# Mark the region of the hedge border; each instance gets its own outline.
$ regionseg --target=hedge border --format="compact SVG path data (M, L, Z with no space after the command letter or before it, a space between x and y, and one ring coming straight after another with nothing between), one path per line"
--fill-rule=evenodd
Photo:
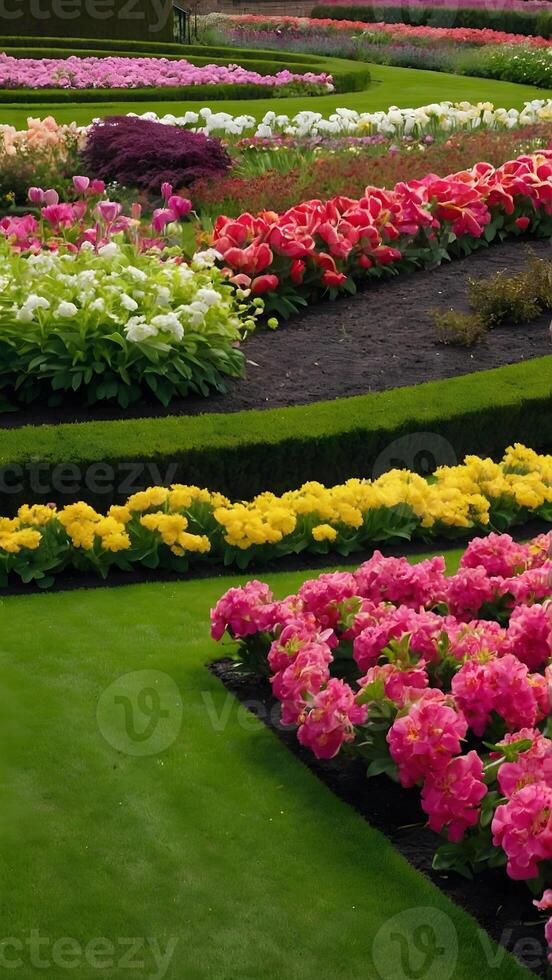
M13 513L21 503L52 500L62 504L78 498L104 508L124 498L131 489L167 481L199 484L241 500L267 489L280 493L313 478L332 485L354 476L371 476L376 458L398 437L421 432L442 436L449 441L458 459L467 453L499 456L511 442L525 442L537 450L552 444L552 355L529 361L441 381L303 406L236 413L77 423L2 430L0 437L0 514Z

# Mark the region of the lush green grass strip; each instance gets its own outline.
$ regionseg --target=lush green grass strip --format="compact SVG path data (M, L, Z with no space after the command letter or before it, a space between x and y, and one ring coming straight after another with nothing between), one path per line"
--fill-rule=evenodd
M5 890L4 934L25 943L32 928L50 941L39 949L41 958L52 963L53 943L70 936L83 947L99 936L114 944L111 966L102 971L114 980L128 975L118 960L130 947L121 944L122 937L155 937L164 952L172 936L177 946L164 977L168 980L225 980L232 978L307 980L334 978L381 980L372 960L373 937L401 910L427 908L437 923L447 916L457 943L449 946L454 980L472 980L493 963L501 980L529 980L533 976L487 937L474 920L408 864L382 835L330 792L259 721L255 721L203 666L222 652L208 637L208 611L223 590L241 580L236 578L4 599L2 607L2 754L3 798L0 825ZM174 742L157 754L136 758L116 749L103 737L96 717L100 695L121 676L120 694L133 698L132 671L161 671L177 685L183 705L182 724ZM279 597L296 590L302 577L288 574L269 577ZM144 943L136 976L159 977L149 945ZM73 959L79 980L96 980L99 968L77 954ZM31 977L29 945L20 951L5 947L6 958L22 957L21 976ZM142 732L149 720L136 707L132 717L137 730ZM67 969L43 966L38 972L58 979Z
M62 464L75 464L62 500L82 497L103 507L129 493L130 473L136 488L164 480L210 487L239 500L269 489L279 493L314 478L331 485L353 476L371 476L376 459L393 441L409 433L426 432L448 439L458 459L467 453L500 455L509 443L521 441L537 449L552 444L552 356L489 371L362 396L282 409L233 413L30 427L3 431L0 440L0 497L2 513L10 512L21 503L52 498L52 473ZM107 475L92 485L90 476L101 462L107 464ZM41 465L40 481L37 476L37 464Z
M278 100L277 111L292 116L305 109L321 113L326 117L343 105L360 112L386 110L389 106L414 107L425 105L441 100L478 102L491 101L496 105L521 109L524 102L539 98L550 99L550 90L528 85L427 71L376 65L371 65L371 85L366 90L348 94L345 101L343 94L285 97ZM89 123L93 118L130 112L143 113L147 108L161 115L165 113L182 114L188 110L197 111L208 104L212 111L224 111L236 115L246 112L259 120L268 112L276 109L272 98L252 100L248 106L236 99L218 101L212 96L207 100L200 100L195 92L194 100L175 103L163 92L163 101L151 97L149 104L136 101L120 101L71 104L64 105L46 101L34 104L2 104L1 121L25 129L28 115L44 117L53 114L60 123L75 121L81 125Z

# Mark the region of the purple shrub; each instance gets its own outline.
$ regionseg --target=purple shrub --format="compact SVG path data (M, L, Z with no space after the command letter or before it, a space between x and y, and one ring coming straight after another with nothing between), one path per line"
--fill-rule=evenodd
M219 139L188 131L178 127L127 116L113 116L94 124L89 133L82 157L87 170L93 177L158 194L162 182L169 182L176 189L186 186L194 180L219 176L227 172L231 165L230 157Z

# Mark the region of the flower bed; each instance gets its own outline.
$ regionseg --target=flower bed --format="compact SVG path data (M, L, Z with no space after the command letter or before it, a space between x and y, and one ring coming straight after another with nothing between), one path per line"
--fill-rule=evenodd
M59 87L64 89L170 87L180 87L192 85L217 85L221 84L242 85L254 84L270 87L288 86L292 83L319 86L322 91L331 91L333 87L331 75L308 72L301 74L283 70L273 75L266 75L234 65L216 65L196 66L185 60L172 60L161 57L97 57L83 58L75 56L59 59L31 59L15 58L5 53L0 53L0 88L28 88L35 89Z
M129 572L133 567L168 568L183 572L200 555L205 561L244 568L251 564L298 553L348 555L381 540L464 536L474 531L504 529L534 516L552 522L552 456L540 456L523 446L509 448L501 464L468 456L463 466L438 468L434 477L426 479L408 471L392 470L375 481L354 479L329 489L313 481L279 496L265 492L249 502L231 502L221 494L192 486L152 487L131 496L124 505L113 505L104 517L83 501L56 510L54 506L22 506L15 518L0 519L0 568L5 585L10 573L43 586L51 584L53 576L68 566L80 571L95 571L105 577L113 567Z
M74 203L59 203L55 189L30 188L29 198L40 207L39 220L31 214L0 221L2 268L0 306L0 389L19 403L43 398L56 405L64 392L82 392L87 403L114 399L124 408L148 390L166 406L175 394L184 395L191 391L206 395L213 388L223 391L225 377L243 374L244 358L236 345L255 324L255 317L263 305L260 298L251 304L239 299L226 274L215 268L216 253L209 251L194 253L188 265L183 260L184 219L191 210L191 201L174 194L169 183L162 186L166 207L155 209L149 226L141 222L139 204L133 204L130 217L123 214L121 204L106 199L104 182L78 176L73 179Z
M307 52L344 57L372 63L433 70L464 75L492 78L547 87L552 86L552 62L548 51L552 41L548 37L532 36L487 28L455 27L436 27L397 23L387 24L381 21L368 24L360 20L340 20L248 15L223 17L217 14L206 22L206 36L211 44L224 42L240 46L283 49L293 52Z
M399 4L390 0L374 5L364 0L351 3L347 0L322 0L311 12L312 18L322 18L360 20L368 22L402 23L438 27L457 27L488 28L510 31L525 35L539 35L549 38L551 22L549 0L460 0L407 0Z
M469 170L443 179L431 174L420 181L401 182L391 191L368 187L360 201L340 196L325 202L308 201L279 215L269 212L256 216L246 213L235 219L222 216L216 220L212 243L235 274L233 281L245 287L253 278L261 279L271 308L286 316L309 298L329 289L332 298L340 288L353 292L355 279L428 264L433 266L455 254L467 254L481 243L527 231L544 235L552 233L552 150L513 159L497 169L481 162Z
M552 711L549 688L552 652L552 586L551 533L520 545L505 534L471 541L454 576L444 577L445 561L437 557L412 566L405 559L385 558L378 552L354 572L330 573L305 582L294 596L275 602L269 588L258 580L228 591L212 610L212 637L219 641L226 632L239 644L234 657L251 671L270 677L273 693L281 705L281 724L296 727L298 741L321 759L330 759L345 751L368 764L367 777L385 773L406 788L418 787L430 828L447 839L433 857L436 870L453 869L468 876L487 867L505 867L510 878L526 881L540 899L534 902L540 910L552 909L552 790L550 763L552 748L547 721ZM552 941L552 919L545 930Z

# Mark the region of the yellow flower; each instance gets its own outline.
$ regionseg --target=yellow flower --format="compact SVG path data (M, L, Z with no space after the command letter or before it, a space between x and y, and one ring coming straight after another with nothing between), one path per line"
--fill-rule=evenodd
M114 516L107 516L94 525L94 532L101 540L101 546L104 551L116 552L128 549L131 543L124 524L116 520Z
M164 504L168 498L169 492L165 487L150 487L143 491L139 491L128 498L126 505L131 511L144 511L154 507L158 507Z
M132 514L127 506L112 505L109 509L108 516L113 518L120 523L126 525L132 518Z
M318 542L327 541L334 542L337 536L337 530L327 524L320 524L312 528L312 535L313 539Z
M80 521L86 523L101 520L101 516L89 505L81 501L76 503L68 505L57 515L61 524L67 529L69 525L78 524Z
M29 525L42 526L50 522L56 514L56 509L46 506L37 504L30 506L25 504L20 507L18 511L18 516L21 523Z

